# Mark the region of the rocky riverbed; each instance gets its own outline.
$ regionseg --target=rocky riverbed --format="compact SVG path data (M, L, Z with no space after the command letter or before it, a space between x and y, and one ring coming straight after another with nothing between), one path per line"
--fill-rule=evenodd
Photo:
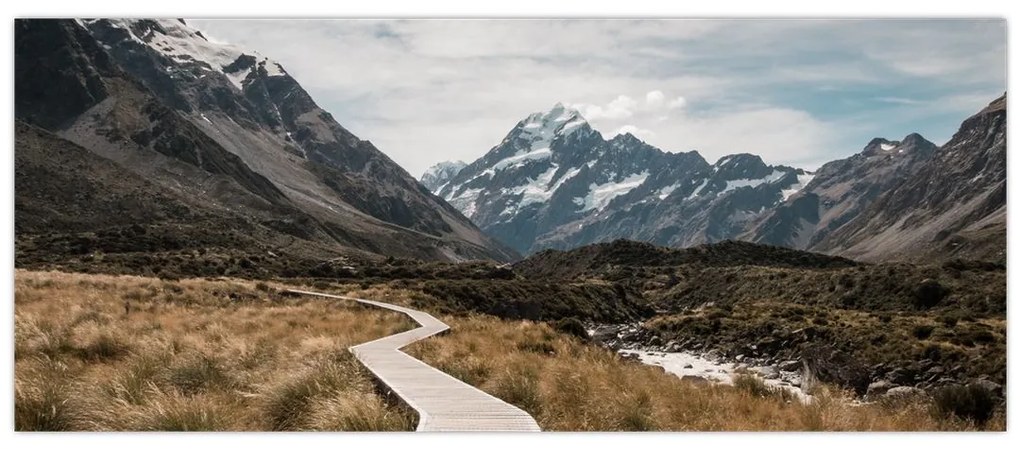
M791 361L783 364L782 368L771 366L758 366L741 363L731 363L718 359L709 358L710 356L687 352L656 352L627 349L623 349L618 352L625 357L635 359L645 364L662 367L665 371L676 375L682 379L697 383L715 383L732 385L735 376L742 374L757 376L769 387L788 391L805 403L810 403L812 397L808 392L811 381L805 381L800 362Z
M790 391L803 400L810 401L810 388L820 371L830 377L839 377L840 371L853 364L838 362L850 356L844 353L832 358L831 353L823 357L782 357L777 354L771 354L753 344L737 351L723 351L717 348L710 348L697 341L664 341L642 327L640 322L626 324L592 326L587 330L592 340L629 358L651 365L660 366L666 371L691 381L732 384L734 374L746 373L758 376L769 386ZM1003 386L984 377L962 380L943 372L941 367L928 360L922 360L901 366L875 365L859 375L863 378L862 388L856 389L862 400L869 401L884 397L911 395L926 395L931 390L954 384L973 384L981 386L1000 398L1005 396Z

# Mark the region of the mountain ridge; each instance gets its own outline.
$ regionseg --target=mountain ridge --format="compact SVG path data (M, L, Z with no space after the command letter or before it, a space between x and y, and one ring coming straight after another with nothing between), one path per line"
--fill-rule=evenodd
M199 197L214 210L232 210L259 227L310 242L318 254L367 253L450 261L474 259L513 260L517 254L482 233L452 207L436 197L368 141L359 139L334 121L280 65L260 55L210 41L180 20L81 20L27 19L16 21L16 116L113 162L128 171L183 195Z
M1005 116L1005 95L962 123L959 134L940 148L915 132L896 140L874 137L857 154L828 162L813 172L781 165L769 165L752 153L733 153L710 164L696 151L672 153L657 148L626 132L605 140L577 111L558 103L548 111L534 113L517 123L500 143L438 187L434 192L461 210L485 231L527 255L547 248L566 249L623 238L678 248L733 239L875 260L962 256L1004 260L1004 139L994 117ZM971 166L967 176L989 184L967 189L986 193L965 211L951 213L964 216L962 224L942 216L950 212L952 197L965 202L974 199L960 192L938 198L928 194L922 203L903 199L894 192L909 188L917 196L925 196L928 186L909 181L918 175L934 186L935 172L952 172L949 162L941 161L949 148L980 145L974 142L983 129L996 137L970 152L990 152L980 158L955 158L956 164ZM909 237L896 237L902 224L883 219L883 206L903 210L934 207L930 214L908 214L914 222L940 219L943 227L925 234L930 241L922 244ZM879 250L880 243L869 243L868 233L885 236L883 241L911 240L912 251ZM944 250L932 250L933 241L947 240ZM958 136L970 128L970 141ZM948 173L948 177L960 183L968 181ZM870 226L855 224L857 220L875 222Z

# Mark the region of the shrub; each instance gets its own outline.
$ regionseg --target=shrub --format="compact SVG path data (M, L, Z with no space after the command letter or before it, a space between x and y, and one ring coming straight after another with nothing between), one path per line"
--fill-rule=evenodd
M996 400L990 391L978 385L970 384L966 386L952 386L941 388L934 393L934 401L936 409L944 418L952 415L964 419L974 421L977 425L982 425L990 419L996 406Z
M949 290L933 279L924 279L915 291L914 295L915 305L921 309L927 309L937 305L949 294Z
M134 429L150 431L222 431L230 428L230 410L217 402L203 397L187 397L174 394L163 394L153 401L153 405L140 410L131 422Z
M169 382L185 395L196 394L202 391L218 386L223 386L229 383L228 377L217 361L204 355L190 357L172 367L169 374Z
M493 391L496 396L526 411L534 416L539 416L542 410L542 399L540 393L540 377L537 371L529 367L511 367L505 372L496 378L493 384Z
M572 317L568 317L559 320L554 323L554 328L558 331L578 338L582 340L589 340L589 335L582 322L576 318Z
M306 427L309 411L315 398L333 396L344 390L352 390L367 389L367 382L361 375L352 355L345 351L325 357L301 373L270 389L265 398L264 410L271 423L273 430L296 430Z
M78 356L84 360L101 361L118 359L125 355L130 351L130 347L119 338L109 333L103 332L78 349Z
M912 332L915 337L922 340L926 339L930 337L935 327L928 325L918 325L914 327Z
M69 431L76 430L76 423L79 412L69 400L70 393L66 384L62 379L54 379L48 378L31 384L15 383L14 419L15 418L15 431Z
M938 317L938 321L946 327L954 327L958 323L960 318L958 314L954 313L947 313Z

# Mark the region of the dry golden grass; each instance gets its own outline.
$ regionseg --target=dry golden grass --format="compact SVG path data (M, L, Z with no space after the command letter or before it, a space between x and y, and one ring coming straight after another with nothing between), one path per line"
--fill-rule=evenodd
M862 404L855 403L848 393L824 387L816 388L816 400L809 405L784 399L781 395L765 394L752 382L740 382L741 388L697 385L684 381L658 368L625 361L612 352L556 332L545 324L522 321L506 321L484 316L460 317L441 317L453 330L447 335L415 343L408 351L428 363L513 404L531 413L543 429L568 431L591 430L608 431L671 430L724 431L750 430L813 431L834 430L851 431L977 430L973 424L953 418L939 418L928 401L920 400ZM997 414L985 428L995 430L1005 429L1005 417Z
M20 271L15 272L15 426L17 430L412 430L415 418L398 407L389 405L377 394L368 374L347 351L348 346L412 328L412 324L402 315L334 301L280 297L266 284L237 281L186 280L171 282L151 278Z

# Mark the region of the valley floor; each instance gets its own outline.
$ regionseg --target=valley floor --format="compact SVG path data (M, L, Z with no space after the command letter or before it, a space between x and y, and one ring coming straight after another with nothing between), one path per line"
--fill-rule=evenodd
M18 270L15 277L15 413L17 430L413 430L415 416L378 396L367 372L349 355L348 346L408 329L412 324L399 314L329 301L279 296L277 285L231 279L167 281L142 277L75 274ZM983 426L938 412L929 399L921 397L860 404L851 393L823 385L811 389L814 400L807 404L750 376L738 376L731 385L711 385L683 380L657 367L644 365L541 322L502 319L473 313L443 314L431 311L453 328L450 333L414 344L406 351L435 367L531 413L545 431L666 430L679 431L778 430L1004 430L1006 417L999 411ZM407 305L418 292L385 286L365 288L355 284L333 285L330 291Z
M452 328L450 333L413 344L407 352L429 364L529 412L545 431L872 431L1005 430L1005 415L999 411L983 426L941 413L928 397L887 399L863 405L852 392L821 384L811 388L812 401L803 404L794 394L767 385L755 376L737 376L731 385L714 385L683 380L661 368L626 359L610 350L557 330L545 323L522 320L509 320L478 314L435 315ZM379 286L364 290L352 286L344 292L355 296L386 301L396 301L414 296L416 292Z

